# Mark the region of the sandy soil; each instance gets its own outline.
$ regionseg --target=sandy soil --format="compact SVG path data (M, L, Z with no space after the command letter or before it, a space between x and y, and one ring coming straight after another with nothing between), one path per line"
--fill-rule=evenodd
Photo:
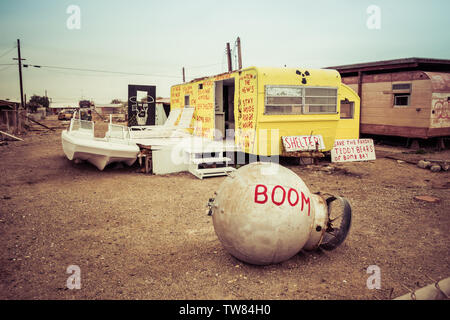
M377 147L377 161L335 166L340 169L329 173L312 166L287 166L302 177L313 192L319 191L346 196L352 204L354 219L349 236L342 246L331 252L302 252L282 264L260 267L241 263L226 252L215 234L211 218L206 215L206 203L222 181L223 177L200 180L187 173L164 176L138 174L138 166L121 168L107 167L102 173L89 163L75 164L66 159L61 147L60 130L53 132L34 132L24 136L25 141L0 146L0 299L387 299L406 293L409 288L421 287L432 282L450 276L450 209L449 172L433 173L410 164L388 159L382 155L402 152L390 147ZM81 270L81 290L69 290L66 286L68 265L78 265ZM366 285L368 265L378 265L381 270L381 290L369 290ZM414 200L415 195L430 195L440 198L440 203L430 203ZM433 158L450 159L450 151L431 154Z

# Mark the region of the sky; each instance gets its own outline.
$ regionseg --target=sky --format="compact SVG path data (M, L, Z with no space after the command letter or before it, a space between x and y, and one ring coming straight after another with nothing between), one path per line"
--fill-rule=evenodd
M128 84L156 85L156 96L170 97L170 86L182 83L182 68L185 67L187 81L197 77L213 75L227 71L226 42L230 43L235 58L237 36L241 39L243 67L300 67L317 68L365 62L413 57L450 59L450 23L448 18L450 0L417 1L413 0L378 1L352 0L335 1L331 0L279 0L275 1L231 0L223 1L187 0L94 0L0 0L0 99L20 100L18 67L12 59L17 57L17 39L20 39L23 63L48 67L23 69L24 94L28 97L47 94L54 102L71 102L89 98L97 103L110 103L112 99L127 100ZM74 11L67 11L72 4L79 8L80 16L74 16ZM102 70L110 73L80 71L72 69ZM379 11L370 10L374 5Z

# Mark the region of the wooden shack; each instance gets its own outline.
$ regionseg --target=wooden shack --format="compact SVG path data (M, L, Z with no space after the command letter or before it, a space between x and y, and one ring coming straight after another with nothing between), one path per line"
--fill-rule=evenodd
M12 129L15 131L14 127L15 129L18 125L18 121L17 112L18 108L19 110L20 102L15 102L7 100L0 100L0 130L9 131Z
M450 136L450 112L449 108L450 92L450 60L415 58L402 59L328 67L339 71L343 82L352 88L359 95L361 105L360 134L396 136L411 138L420 138L425 139L435 137L443 137Z

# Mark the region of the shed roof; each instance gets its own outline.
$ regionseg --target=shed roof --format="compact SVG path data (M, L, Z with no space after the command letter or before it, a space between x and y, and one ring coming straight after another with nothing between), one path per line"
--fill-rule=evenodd
M6 106L12 109L16 108L14 107L20 105L20 102L18 102L7 100L0 100L0 106Z
M416 70L450 72L450 60L446 59L414 58L409 58L379 61L346 65L328 67L325 69L334 69L339 71L341 75L348 75L360 72L368 72L372 73L408 70Z

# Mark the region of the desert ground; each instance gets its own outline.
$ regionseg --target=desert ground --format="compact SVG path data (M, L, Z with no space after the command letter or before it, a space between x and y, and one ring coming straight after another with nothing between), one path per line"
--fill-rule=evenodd
M401 148L377 144L377 161L333 164L325 160L318 165L300 166L286 160L284 164L300 176L314 193L318 191L345 196L352 204L353 220L349 236L341 246L333 251L301 252L286 262L267 266L255 266L238 261L225 251L215 233L211 217L207 215L206 204L225 177L199 179L188 173L159 176L141 173L137 164L131 167L109 166L102 172L89 163L75 163L66 159L61 146L61 129L33 131L21 136L25 141L9 141L0 150L0 299L317 299L389 299L450 276L450 172L432 172L410 163L386 157L393 156L406 160L428 158L450 159L450 151L417 154ZM69 290L66 285L69 265L78 265L81 271L81 289ZM377 265L381 272L381 289L367 289L367 267ZM422 195L437 197L439 202L420 201L413 197Z

